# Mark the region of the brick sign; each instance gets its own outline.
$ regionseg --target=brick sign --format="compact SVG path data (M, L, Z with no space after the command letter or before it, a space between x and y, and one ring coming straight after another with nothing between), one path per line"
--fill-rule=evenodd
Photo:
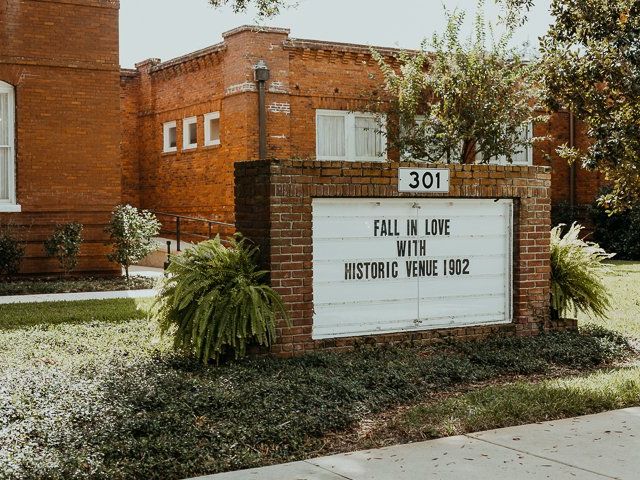
M313 199L313 278L314 300L313 339L320 339L412 331L438 328L507 323L512 321L512 278L513 200L471 199L386 199L363 198L359 199Z
M418 345L445 338L478 339L496 335L533 335L543 331L575 328L575 321L550 319L550 172L546 167L479 165L448 165L449 193L399 193L400 168L444 170L442 165L381 162L338 162L295 160L236 162L236 220L238 229L260 247L262 268L270 271L270 284L282 297L289 312L292 324L278 323L278 342L270 351L288 357L319 349L345 350L361 344L384 344L407 342Z

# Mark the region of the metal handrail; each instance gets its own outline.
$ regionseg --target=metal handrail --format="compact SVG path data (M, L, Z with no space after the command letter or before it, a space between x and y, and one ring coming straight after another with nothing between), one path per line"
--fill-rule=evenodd
M200 222L204 223L208 225L208 235L204 235L191 232L187 234L193 237L208 239L212 238L212 225L228 227L235 227L235 225L230 223L222 222L201 218L184 215L174 214L154 211L153 213L157 216L163 216L173 218L175 219L176 226L175 231L165 229L160 232L175 233L176 241L176 249L179 253L181 251L182 227L182 220Z
M211 220L205 218L195 217L188 216L184 215L173 214L161 212L155 212L155 211L151 213L153 213L156 215L173 217L175 218L179 218L196 221L200 221L206 223L225 226L230 226L234 227L235 224L228 223Z

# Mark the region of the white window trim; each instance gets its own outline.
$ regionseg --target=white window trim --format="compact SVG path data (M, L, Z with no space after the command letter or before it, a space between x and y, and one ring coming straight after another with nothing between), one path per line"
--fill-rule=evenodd
M197 130L198 118L196 117L190 117L183 119L183 150L190 150L198 148L198 143L189 143L189 126L195 124Z
M426 158L415 158L405 152L402 152L401 155L402 160L409 161L427 161L430 159ZM426 115L420 115L422 114L418 115L414 115L414 123L416 127L420 126L426 119Z
M204 146L216 146L221 144L220 138L211 140L211 136L210 121L213 120L220 120L220 112L212 112L204 115L205 139Z
M529 143L526 147L526 163L518 163L515 165L522 165L533 166L533 143ZM534 139L534 126L533 122L528 122L527 126L529 134L529 139Z
M370 162L383 162L387 160L386 136L384 127L381 128L383 139L383 153L381 156L369 157L360 157L356 156L355 125L355 117L377 118L375 114L370 112L354 112L342 110L332 110L316 109L316 159L324 161L347 161ZM345 156L323 156L319 155L319 149L320 145L318 133L318 116L337 116L345 118ZM386 118L383 116L383 124L386 124Z
M525 166L533 166L533 144L530 144L525 147L526 149L526 161L524 162L515 161L509 162L505 156L501 156L490 160L488 164L497 165L502 165ZM530 134L530 138L534 138L534 127L533 122L529 122L522 125L526 125ZM482 159L482 155L477 153L476 158L476 163L481 163Z
M172 120L171 122L167 122L163 124L163 153L170 153L177 152L177 122ZM171 148L170 144L169 135L169 131L172 127L176 129L176 146Z
M9 198L0 200L0 212L9 213L16 213L21 212L21 206L17 204L16 191L16 176L15 143L15 90L13 86L7 83L0 81L0 93L8 93L8 145L9 157L8 174L9 178L8 193Z

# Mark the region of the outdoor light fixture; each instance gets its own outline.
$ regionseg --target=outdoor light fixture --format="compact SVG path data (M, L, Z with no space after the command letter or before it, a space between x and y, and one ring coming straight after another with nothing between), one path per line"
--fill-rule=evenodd
M259 159L264 160L267 156L267 138L266 115L266 83L270 77L270 72L266 63L264 60L259 60L254 67L254 79L258 84L258 92L259 96L258 100L259 104Z
M270 72L266 63L264 60L259 60L254 67L254 80L257 82L265 82L269 80L270 76Z

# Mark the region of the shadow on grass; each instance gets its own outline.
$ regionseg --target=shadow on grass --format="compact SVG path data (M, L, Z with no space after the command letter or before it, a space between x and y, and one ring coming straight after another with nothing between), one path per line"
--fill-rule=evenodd
M50 327L64 324L105 323L118 323L145 317L152 302L152 299L115 299L111 300L100 300L65 302L56 302L0 305L0 332L21 329L30 329L36 327Z

